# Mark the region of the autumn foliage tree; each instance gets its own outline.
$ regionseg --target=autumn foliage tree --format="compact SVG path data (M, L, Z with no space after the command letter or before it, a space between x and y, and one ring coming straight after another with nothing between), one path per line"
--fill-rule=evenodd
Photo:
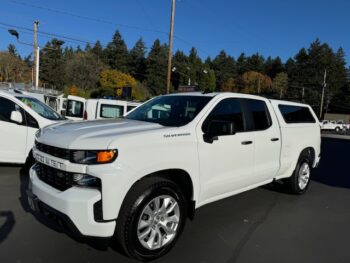
M121 96L122 94L122 88L125 87L130 87L135 88L137 83L136 82L135 78L130 75L117 70L106 69L101 71L100 77L100 81L101 89L108 92L108 91L113 93L116 95Z
M248 71L242 75L242 78L244 82L244 86L243 91L245 93L255 94L259 94L268 91L272 86L272 82L271 78L261 73L253 71Z

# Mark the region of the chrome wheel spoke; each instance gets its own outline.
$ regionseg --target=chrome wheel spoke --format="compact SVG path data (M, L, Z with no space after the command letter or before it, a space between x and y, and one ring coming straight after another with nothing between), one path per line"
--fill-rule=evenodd
M178 202L175 202L171 204L170 207L167 208L166 211L167 214L171 213L175 208L178 204L176 203Z
M177 215L172 215L174 216L171 216L167 218L166 217L166 222L169 223L178 223L179 221L179 219Z
M150 233L152 229L151 227L148 227L145 231L139 234L138 237L139 239L143 239L150 234Z
M305 189L308 184L310 177L310 167L308 163L303 163L301 167L300 168L298 175L298 184L300 189L303 190Z
M148 221L144 220L141 219L139 223L139 229L144 229L142 228L149 227L150 226L150 222L147 220Z
M147 243L149 247L149 248L154 249L155 238L156 236L156 231L153 229L151 229L151 234L147 242Z

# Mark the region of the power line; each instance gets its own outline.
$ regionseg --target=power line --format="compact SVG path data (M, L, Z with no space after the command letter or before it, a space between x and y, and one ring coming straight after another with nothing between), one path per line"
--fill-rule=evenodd
M108 20L95 17L87 16L74 13L57 9L41 6L20 1L14 0L7 0L5 1L13 3L15 4L34 8L44 10L46 11L69 16L77 18L105 24L113 25L141 31L145 31L157 33L162 34L168 36L168 32L157 29L145 28L137 26L118 23L113 22ZM174 39L176 39L192 47L197 45L181 37L174 34ZM210 56L209 52L208 52L201 48L196 47L197 50ZM87 43L91 44L91 43L87 41L83 41L79 40L79 42ZM145 10L144 13L146 13Z
M81 43L93 45L94 43L89 41L83 40L73 37L62 35L52 33L43 31L38 31L39 36L40 35L52 37L59 38L67 40L67 42L74 42L75 44L80 43L81 45ZM31 28L20 26L0 22L0 25L7 27L7 29L10 28L14 28L19 29L18 31L27 33L29 32L33 32L35 31Z
M120 23L116 23L108 20L95 17L87 16L74 13L57 9L41 6L20 1L12 0L6 0L9 2L16 4L34 8L43 10L63 15L67 15L73 17L81 19L88 20L100 23L113 25L141 31L146 31L158 33L167 35L169 33L167 32L156 29L145 28L137 26L124 24Z

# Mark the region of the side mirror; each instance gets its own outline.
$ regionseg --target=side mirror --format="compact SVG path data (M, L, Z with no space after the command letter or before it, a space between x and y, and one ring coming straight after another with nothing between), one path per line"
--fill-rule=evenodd
M214 140L218 140L218 137L221 136L234 135L235 133L234 121L216 120L211 120L208 125L208 127L207 131L203 136L205 142L209 143L213 143Z
M19 124L22 124L23 120L23 119L22 115L20 111L12 111L11 113L10 120Z

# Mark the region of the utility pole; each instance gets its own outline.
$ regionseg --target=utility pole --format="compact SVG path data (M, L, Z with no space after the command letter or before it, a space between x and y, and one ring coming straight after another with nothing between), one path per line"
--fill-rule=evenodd
M175 0L172 0L171 15L170 23L169 42L168 59L168 63L167 80L167 84L166 91L168 95L170 92L171 77L172 67L172 54L173 36L174 27L175 9Z
M319 117L321 120L323 111L324 97L325 90L327 83L326 85L327 70L325 70L324 75L324 80L323 85L321 98L320 113Z
M37 34L39 23L38 19L37 21L36 19L34 22L34 43L33 48L34 46L34 50L33 55L34 53L33 67L35 71L34 75L35 77L35 88L38 88L39 82L39 73L38 71L39 67L38 63L39 59L39 56L37 40Z

